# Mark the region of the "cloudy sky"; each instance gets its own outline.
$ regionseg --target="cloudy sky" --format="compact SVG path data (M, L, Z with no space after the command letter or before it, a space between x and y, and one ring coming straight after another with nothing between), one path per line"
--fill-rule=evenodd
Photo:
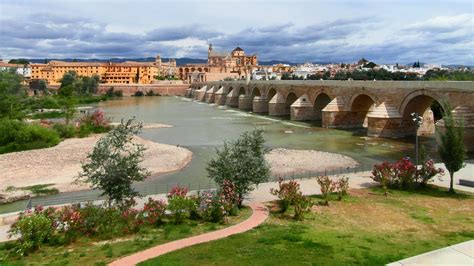
M97 58L154 56L159 53L163 57L178 57L207 58L207 44L212 43L217 50L230 50L239 45L248 53L256 53L260 60L287 60L295 62L313 61L320 62L352 62L364 57L380 63L411 62L419 60L426 63L465 64L474 65L474 9L472 0L365 0L306 0L269 1L255 0L238 1L232 0L176 0L172 1L120 0L0 0L0 57L5 58L25 57L32 58Z

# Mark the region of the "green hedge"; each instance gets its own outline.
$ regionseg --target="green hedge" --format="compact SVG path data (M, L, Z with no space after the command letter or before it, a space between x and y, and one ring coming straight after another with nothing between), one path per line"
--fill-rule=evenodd
M16 120L2 119L4 120L0 120L0 137L0 154L11 152L44 148L51 147L57 145L60 141L60 135L54 130L43 127L39 125L29 124Z

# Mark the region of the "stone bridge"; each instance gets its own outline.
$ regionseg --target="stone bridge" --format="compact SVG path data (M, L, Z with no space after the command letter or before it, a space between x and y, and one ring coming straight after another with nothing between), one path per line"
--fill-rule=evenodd
M292 120L306 121L321 120L322 126L332 128L357 128L366 127L369 136L380 137L401 137L415 134L416 129L410 115L414 112L418 113L424 117L423 125L417 130L419 135L434 134L436 118L430 108L434 101L443 104L448 103L453 109L453 117L464 120L466 144L469 150L474 150L474 85L472 81L320 81L230 81L193 83L187 91L187 96L199 101L238 108L244 110L274 116L288 117ZM442 123L436 123L441 127Z

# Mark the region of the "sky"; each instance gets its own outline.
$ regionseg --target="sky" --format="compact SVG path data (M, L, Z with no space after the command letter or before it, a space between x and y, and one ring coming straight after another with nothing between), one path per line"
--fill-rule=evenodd
M225 0L176 0L172 1L130 0L0 0L0 58L103 58L120 57L131 58L155 56L159 54L163 57L174 57L207 58L207 49L210 42L216 50L229 51L240 45L247 54L257 54L260 60L285 60L295 62L354 62L364 57L377 63L406 63L418 61L435 64L457 64L474 65L474 1L470 0L365 0L287 0L249 0L245 1Z

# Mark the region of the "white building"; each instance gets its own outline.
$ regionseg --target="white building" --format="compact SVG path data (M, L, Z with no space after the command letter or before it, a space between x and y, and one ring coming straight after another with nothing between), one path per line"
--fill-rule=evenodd
M14 70L17 74L21 75L26 78L30 78L31 76L31 69L28 65L14 64L7 63L3 62L0 62L0 71L9 71Z

